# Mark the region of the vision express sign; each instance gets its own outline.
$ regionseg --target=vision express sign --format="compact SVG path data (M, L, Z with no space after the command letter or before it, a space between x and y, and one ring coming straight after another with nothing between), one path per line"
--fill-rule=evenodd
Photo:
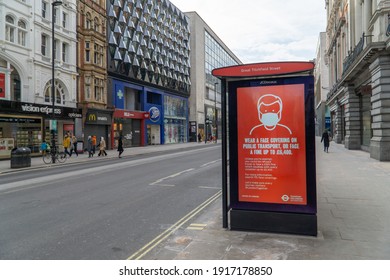
M53 110L52 106L49 105L20 102L1 100L0 103L0 109L2 112L19 113L35 115L38 115L46 117L51 117ZM60 107L55 107L54 112L55 116L61 118L82 118L81 110L76 108Z

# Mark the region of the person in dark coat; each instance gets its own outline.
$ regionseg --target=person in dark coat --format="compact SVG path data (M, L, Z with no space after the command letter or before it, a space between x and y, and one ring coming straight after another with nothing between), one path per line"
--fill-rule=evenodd
M325 130L322 135L321 142L323 142L324 146L324 152L327 152L328 153L329 146L330 140L330 135L328 131L329 130Z
M118 146L117 150L119 153L118 157L121 158L121 154L122 154L124 150L123 147L122 135L120 135L118 139Z

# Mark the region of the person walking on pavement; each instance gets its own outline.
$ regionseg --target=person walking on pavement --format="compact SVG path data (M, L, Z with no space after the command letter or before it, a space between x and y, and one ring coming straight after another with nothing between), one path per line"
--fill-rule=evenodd
M118 145L117 150L119 153L118 157L121 158L121 154L122 154L124 150L123 147L122 135L120 135L118 139Z
M66 133L65 136L63 143L65 155L66 154L70 155L68 156L71 157L71 154L68 149L70 149L71 145L71 142L70 137L68 133Z
M89 159L91 157L93 157L92 146L92 137L90 136L88 136L87 143L87 149L89 156L88 155Z
M324 144L324 152L327 152L328 153L329 146L330 140L330 135L327 129L323 132L321 140L321 142L325 143Z
M94 155L96 151L97 140L96 135L93 135L92 138L92 151Z
M104 137L101 137L99 145L99 152L98 156L107 156L107 154L105 150L106 148L106 143L104 139Z
M72 135L71 138L71 144L72 146L71 151L71 155L73 152L73 150L78 158L77 143L77 137L74 135Z

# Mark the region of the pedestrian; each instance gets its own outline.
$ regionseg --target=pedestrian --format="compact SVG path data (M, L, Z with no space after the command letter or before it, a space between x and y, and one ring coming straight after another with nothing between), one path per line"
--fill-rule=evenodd
M74 134L73 136L72 134L71 139L72 145L71 154L72 154L73 150L78 158L77 143L77 138Z
M92 151L94 155L96 151L97 140L96 135L93 135L92 138Z
M118 139L118 145L117 150L119 153L118 157L121 158L121 154L122 154L124 150L123 147L122 135L120 135Z
M106 143L104 139L104 137L101 137L99 145L99 152L98 156L101 156L99 155L104 156L102 155L107 156L107 154L105 150L106 148Z
M90 136L88 136L87 143L87 149L89 156L88 155L89 159L91 157L93 157L92 146L92 137Z
M198 142L200 143L202 139L201 133L199 131L198 136Z
M46 141L44 139L43 142L41 144L41 149L40 147L42 154L42 155L46 155L46 154L49 149L49 147Z
M65 136L63 143L65 155L66 154L70 155L68 156L71 157L71 154L68 149L72 148L71 147L71 142L70 137L68 133L66 133Z
M328 153L329 146L330 140L330 135L327 129L323 132L321 140L322 143L323 141L324 147L324 152L327 152Z

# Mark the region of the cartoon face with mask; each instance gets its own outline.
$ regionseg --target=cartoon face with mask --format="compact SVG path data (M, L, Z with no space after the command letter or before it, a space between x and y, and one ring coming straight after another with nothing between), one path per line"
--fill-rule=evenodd
M275 128L275 127L281 119L282 107L282 100L277 96L271 94L267 94L265 95L264 95L259 99L257 104L258 114L259 119L266 129L271 130Z
M257 103L258 117L261 125L254 126L250 132L250 136L254 130L259 127L264 127L266 130L271 131L275 129L278 126L285 128L289 131L290 135L292 133L290 129L286 126L279 123L282 117L282 113L283 105L282 101L280 97L272 94L265 94L259 98Z

